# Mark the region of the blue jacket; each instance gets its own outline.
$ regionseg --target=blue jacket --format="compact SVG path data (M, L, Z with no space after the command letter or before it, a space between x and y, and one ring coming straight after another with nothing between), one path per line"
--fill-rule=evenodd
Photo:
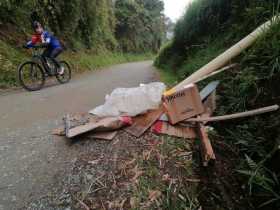
M61 45L58 39L47 31L45 31L41 34L34 34L32 37L31 42L30 40L27 44L27 47L30 48L34 47L37 43L48 44L48 45L51 49L60 48L61 48Z

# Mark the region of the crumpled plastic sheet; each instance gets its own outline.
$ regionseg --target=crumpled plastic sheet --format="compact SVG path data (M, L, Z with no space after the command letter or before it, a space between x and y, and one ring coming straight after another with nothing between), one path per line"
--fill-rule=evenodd
M89 112L90 113L96 115L100 117L106 117L129 116L136 116L140 114L144 113L149 110L157 109L161 103L162 96L166 88L166 84L159 82L156 82L148 84L142 84L138 87L132 88L118 88L114 90L111 94L106 96L105 104L97 107Z

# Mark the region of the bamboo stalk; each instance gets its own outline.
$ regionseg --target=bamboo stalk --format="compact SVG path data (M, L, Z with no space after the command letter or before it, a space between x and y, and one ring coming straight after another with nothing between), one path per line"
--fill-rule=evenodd
M209 117L203 118L204 117L196 118L192 118L185 121L186 122L212 122L228 120L240 118L248 117L262 114L278 110L279 108L278 104L277 105L271 106L258 109L253 110L246 112L238 113L229 115L213 117Z
M197 71L180 83L173 88L176 90L178 90L189 84L193 83L198 80L220 68L221 68L225 65L232 59L239 55L241 52L245 50L253 44L257 39L259 37L265 33L269 30L272 24L279 21L279 16L274 16L271 20L266 22L236 44L227 50L219 56Z

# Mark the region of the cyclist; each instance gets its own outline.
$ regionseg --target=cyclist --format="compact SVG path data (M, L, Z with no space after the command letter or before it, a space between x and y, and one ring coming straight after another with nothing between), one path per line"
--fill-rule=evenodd
M35 33L32 36L32 40L27 43L25 47L30 48L34 47L36 44L40 44L44 47L46 47L46 48L42 54L43 58L47 57L52 59L58 70L58 74L63 75L64 73L64 69L59 63L56 59L62 52L63 50L61 45L58 39L47 31L44 30L42 26L38 21L34 21L32 25L33 29ZM45 58L45 62L47 63L46 60Z

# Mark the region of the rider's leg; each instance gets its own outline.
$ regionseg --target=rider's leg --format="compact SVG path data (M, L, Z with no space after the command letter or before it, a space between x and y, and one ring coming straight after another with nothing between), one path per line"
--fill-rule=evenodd
M43 57L45 64L47 62L46 57L50 57L51 55L52 49L48 47L49 48L46 48L42 54L42 59Z
M47 58L50 58L52 50L50 47L48 47L43 51L42 56L42 57L44 64L42 65L46 66L44 65L48 66L46 68L47 73L51 75L51 73L47 62Z
M61 48L56 48L52 50L50 54L50 59L51 57L58 70L59 75L60 74L63 74L64 73L64 69L61 68L63 67L61 67L59 62L58 62L56 58L62 53L63 49Z

